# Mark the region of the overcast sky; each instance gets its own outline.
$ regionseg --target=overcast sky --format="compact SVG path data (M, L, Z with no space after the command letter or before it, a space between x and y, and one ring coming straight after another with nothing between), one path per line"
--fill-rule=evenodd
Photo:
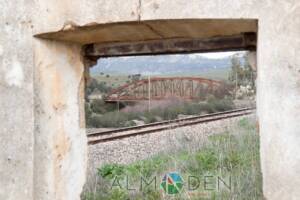
M196 54L198 55L213 59L223 58L226 57L231 56L237 53L236 51L234 52L224 52L210 53L206 53Z

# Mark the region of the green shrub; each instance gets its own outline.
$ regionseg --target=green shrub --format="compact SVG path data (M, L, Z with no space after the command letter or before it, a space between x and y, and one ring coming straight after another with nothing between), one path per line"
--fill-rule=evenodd
M160 191L156 191L152 189L146 189L148 190L144 191L140 194L134 195L133 198L130 199L139 200L157 200L162 199L162 197L161 193L158 192Z
M235 151L230 151L232 152L227 153L225 156L223 163L223 167L228 168L226 169L230 171L237 167L244 165L243 160L239 152Z
M114 178L117 176L124 176L125 172L124 166L116 164L107 164L98 169L98 175L99 175L103 178L113 179Z
M89 104L87 103L85 103L85 119L88 120L90 119L92 115L92 111Z
M197 163L201 170L206 171L213 171L217 169L218 164L218 160L214 151L210 149L205 149L207 150L203 150L196 154L195 156Z
M128 126L128 124L127 122L132 120L135 118L133 114L130 114L118 112L110 112L103 115L95 115L91 117L90 122L91 126L96 128L107 127L122 127L126 126L126 122ZM130 123L129 125L131 125Z
M118 189L113 189L111 192L110 196L106 199L109 200L130 200L130 198L127 192L127 191L122 190Z
M94 100L90 103L90 107L93 113L102 114L109 112L115 111L117 109L116 105L112 104L105 103L102 99L97 99L95 100Z

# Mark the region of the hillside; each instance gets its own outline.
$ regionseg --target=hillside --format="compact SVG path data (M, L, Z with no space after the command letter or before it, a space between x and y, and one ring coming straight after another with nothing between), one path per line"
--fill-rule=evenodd
M121 75L135 74L150 75L194 75L209 74L210 77L213 72L221 73L228 70L231 65L231 56L217 59L213 59L201 56L198 54L184 54L182 55L170 55L148 56L129 57L111 58L105 58L99 59L97 65L91 69L92 76L100 74Z

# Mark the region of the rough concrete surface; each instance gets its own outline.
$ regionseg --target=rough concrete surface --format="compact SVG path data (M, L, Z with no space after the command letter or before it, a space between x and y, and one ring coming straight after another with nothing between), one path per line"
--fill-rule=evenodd
M247 18L258 19L258 43L257 56L258 60L257 103L261 140L261 153L264 196L271 200L299 199L300 171L300 95L300 25L300 2L296 0L210 0L124 0L55 0L49 1L1 0L0 31L0 143L0 199L73 199L79 199L79 195L84 179L86 152L82 115L83 104L80 100L82 93L81 80L83 67L79 45L34 38L34 34L70 29L79 25L125 21L165 19L186 19Z
M257 31L257 21L252 19L220 19L216 20L208 19L174 19L162 20L156 19L158 20L145 20L138 23L135 21L116 22L107 24L97 24L85 26L75 25L77 24L72 24L68 30L63 29L55 32L36 34L36 37L47 39L52 39L77 43L82 44L99 43L99 45L111 45L111 43L115 43L120 44L121 42L150 41L162 39L177 38L192 38L203 39L211 37L224 36L232 36L237 34ZM95 35L101 35L101 37L95 37ZM203 27L207 27L204 30Z
M86 139L84 125L81 119L85 117L81 109L83 94L84 78L83 74L84 68L82 63L80 54L81 48L77 45L65 43L47 42L36 42L35 46L36 50L35 59L36 64L35 71L35 79L39 84L35 84L35 149L40 151L35 152L35 158L34 169L37 175L33 177L35 182L34 188L35 198L44 200L61 199L78 199L81 192L81 188L85 181L86 165ZM61 59L49 59L47 58L56 58L61 56Z
M0 200L33 199L33 172L34 132L33 128L34 124L33 109L33 57L31 19L31 2L26 3L19 1L5 1L1 0L0 3L1 12L0 17L0 108Z

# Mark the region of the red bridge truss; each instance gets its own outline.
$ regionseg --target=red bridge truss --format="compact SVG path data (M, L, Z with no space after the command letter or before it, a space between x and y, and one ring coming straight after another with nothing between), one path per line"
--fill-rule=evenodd
M150 93L150 100L159 100L174 96L184 99L194 99L199 98L202 92L212 92L217 89L223 84L219 81L197 77L151 77L153 78L139 80L119 87L115 89L108 94L105 99L106 102L129 101L140 101L149 99L149 91ZM150 86L150 92L149 89L149 84Z
M105 98L105 102L130 101L140 101L149 99L149 91L150 93L150 100L160 100L172 96L178 97L184 99L196 99L200 97L204 93L212 93L222 86L222 82L214 80L204 78L196 77L153 77L149 79L144 79L132 82L133 83L126 84L110 92Z

